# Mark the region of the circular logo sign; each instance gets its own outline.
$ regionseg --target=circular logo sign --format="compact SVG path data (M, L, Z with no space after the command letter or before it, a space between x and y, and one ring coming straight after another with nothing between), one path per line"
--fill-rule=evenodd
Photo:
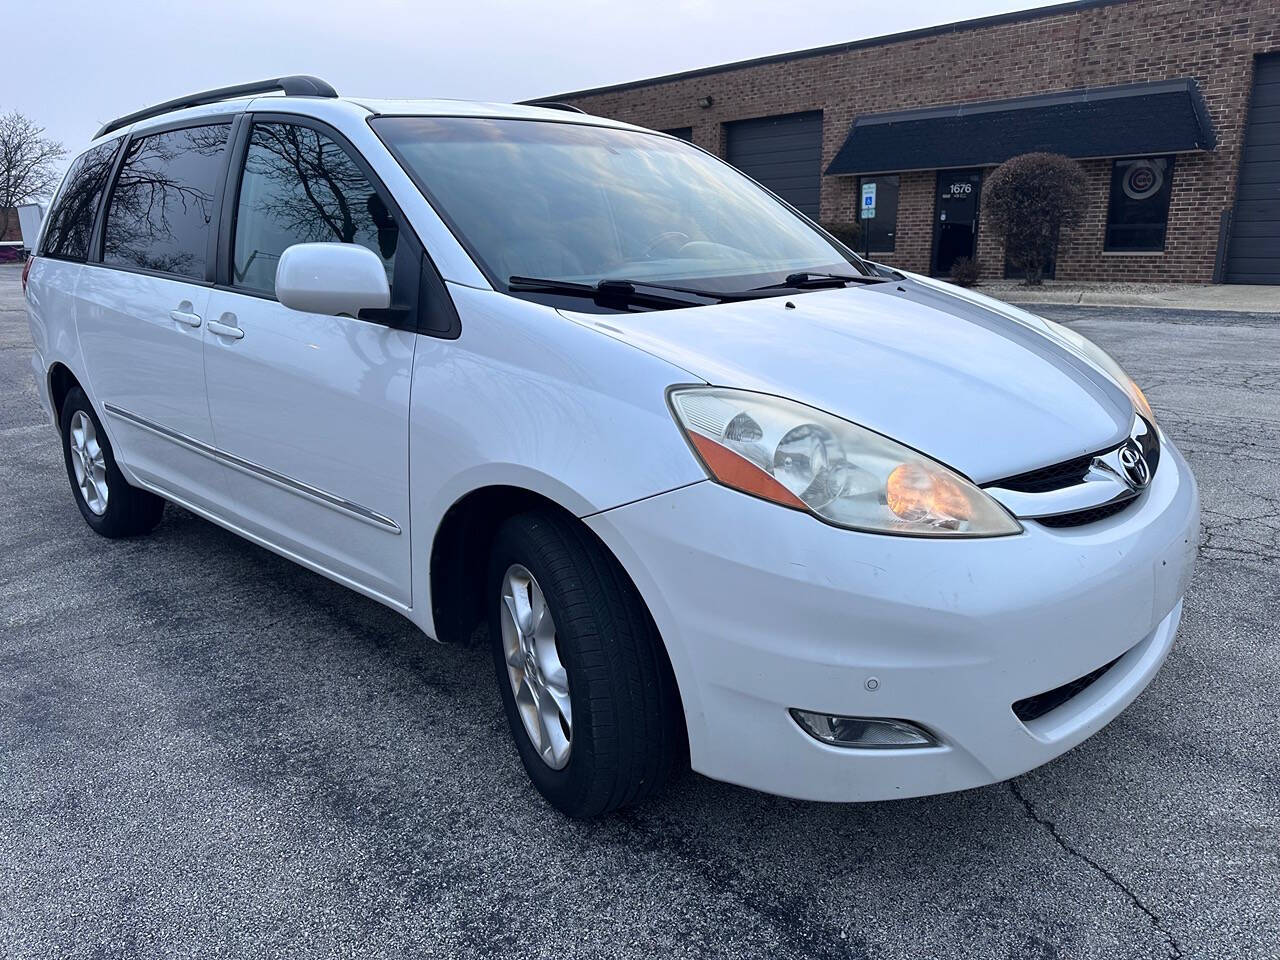
M1122 185L1124 192L1130 199L1139 200L1147 199L1160 191L1163 185L1164 175L1164 161L1139 160L1132 161L1123 176Z

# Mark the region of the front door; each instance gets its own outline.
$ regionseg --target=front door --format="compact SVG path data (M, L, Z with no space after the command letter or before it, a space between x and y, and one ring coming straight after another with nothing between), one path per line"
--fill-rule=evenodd
M206 310L205 363L209 409L234 522L248 533L352 586L400 606L410 606L408 415L415 332L372 321L303 312L284 307L274 297L275 270L281 254L295 242L357 242L380 254L391 278L394 299L416 271L420 256L395 256L407 242L362 166L333 137L304 121L257 121L250 129L235 208L228 289L213 290Z
M976 256L978 217L982 173L980 169L939 171L937 175L937 198L935 214L932 273L937 276L948 276L956 260L962 257L974 260Z

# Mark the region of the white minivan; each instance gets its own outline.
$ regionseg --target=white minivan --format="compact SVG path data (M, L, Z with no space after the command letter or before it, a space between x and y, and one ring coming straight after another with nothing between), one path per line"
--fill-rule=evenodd
M519 755L537 790L568 816L593 817L650 795L684 764L712 777L795 798L846 801L907 797L989 784L1044 763L1101 729L1147 686L1171 648L1197 544L1198 496L1193 476L1137 387L1103 351L1068 329L989 298L864 261L803 215L714 156L673 137L559 107L343 99L317 78L289 77L174 100L108 124L70 167L24 275L38 391L61 437L74 498L89 527L110 538L148 533L170 501L399 611L439 641L467 641L485 623L501 697Z

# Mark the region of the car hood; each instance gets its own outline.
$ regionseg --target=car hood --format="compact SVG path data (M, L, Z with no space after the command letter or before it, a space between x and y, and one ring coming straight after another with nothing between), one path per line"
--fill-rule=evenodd
M910 275L898 281L687 309L602 315L563 311L570 318L662 358L705 382L788 397L860 424L928 454L981 484L1114 446L1129 434L1135 412L1126 391L1056 336L1044 320L999 301L926 278Z

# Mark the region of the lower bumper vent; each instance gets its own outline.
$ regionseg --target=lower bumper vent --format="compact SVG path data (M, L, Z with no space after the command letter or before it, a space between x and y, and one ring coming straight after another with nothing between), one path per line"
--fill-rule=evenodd
M1110 670L1120 658L1117 658L1087 674L1060 686L1036 695L1019 700L1012 705L1013 712L1024 723L1038 719L1080 694Z

